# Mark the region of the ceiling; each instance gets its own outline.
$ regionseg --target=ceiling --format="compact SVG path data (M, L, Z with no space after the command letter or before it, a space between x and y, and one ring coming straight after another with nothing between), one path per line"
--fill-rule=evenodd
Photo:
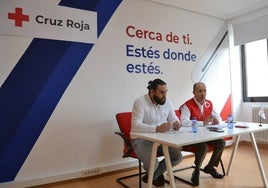
M165 5L182 9L214 17L225 20L231 19L248 14L255 11L263 9L268 7L268 0L149 0L149 1L164 5Z

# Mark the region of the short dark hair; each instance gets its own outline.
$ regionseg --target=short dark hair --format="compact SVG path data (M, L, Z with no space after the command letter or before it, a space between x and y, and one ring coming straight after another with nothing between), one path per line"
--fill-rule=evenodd
M198 85L201 84L205 85L205 83L201 82L196 82L193 86L193 91L195 91Z
M148 83L147 89L149 90L154 89L152 90L156 90L158 85L166 85L166 84L163 80L159 79L154 79L156 80L150 81Z
M195 83L194 82L193 89L194 90L195 90L198 83L199 82Z

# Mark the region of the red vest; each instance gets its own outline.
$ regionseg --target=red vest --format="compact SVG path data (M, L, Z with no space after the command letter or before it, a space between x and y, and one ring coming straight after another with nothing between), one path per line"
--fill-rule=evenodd
M203 109L203 115L201 112L198 106L194 100L194 98L191 99L185 102L185 104L188 108L191 114L190 119L194 118L195 116L198 121L202 121L206 119L210 116L211 116L211 114L213 107L212 102L208 100L205 100L205 103Z

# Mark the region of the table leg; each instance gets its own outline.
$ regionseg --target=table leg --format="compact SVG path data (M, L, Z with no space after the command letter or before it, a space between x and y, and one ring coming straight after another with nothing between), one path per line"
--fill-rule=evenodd
M260 155L258 149L255 139L254 133L252 132L251 131L250 135L252 143L253 146L255 151L255 155L257 160L260 172L262 177L263 183L266 188L268 187L266 176L263 166Z
M165 158L165 160L167 171L169 177L170 187L175 188L176 186L175 187L175 183L172 167L170 157L168 149L168 146L166 145L162 145Z
M155 143L154 141L152 149L151 158L149 170L148 179L148 188L151 188L152 186L153 178L155 167L155 163L157 155L157 148L159 145L159 143Z
M239 134L236 138L235 145L234 144L233 148L230 160L229 159L229 163L227 171L227 175L229 175L232 167L233 161L234 158L236 153L240 138L240 136Z

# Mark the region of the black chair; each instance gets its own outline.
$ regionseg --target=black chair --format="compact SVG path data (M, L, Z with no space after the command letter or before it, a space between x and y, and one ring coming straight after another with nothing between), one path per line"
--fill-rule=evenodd
M186 146L182 147L182 151L190 152L193 153L197 152L197 148L193 146L189 145L191 146ZM175 179L177 179L181 181L190 185L194 186L194 184L189 180L184 179L178 176L179 175L174 175ZM191 165L186 167L185 167L178 169L177 169L173 171L174 173L189 169L195 169L195 165ZM220 159L221 171L222 169L223 176L225 176L225 171L224 166L222 160L223 159ZM213 151L214 149L215 148L211 145L208 145L208 151ZM200 170L203 171L202 167Z
M190 152L194 154L195 154L196 151L197 153L197 148L191 145L187 146L183 146L182 148L182 151ZM177 179L181 181L190 185L194 186L192 182L189 180L184 179L176 175L174 175L175 179ZM174 173L189 169L195 169L195 165L189 165L191 166L184 167L173 171ZM225 171L224 166L222 160L220 160L221 169L222 169L223 176L225 176ZM208 151L213 151L214 149L215 148L211 145L208 145ZM180 110L175 110L175 112L178 118L180 119ZM227 141L230 138L226 138ZM202 167L200 170L203 171Z
M118 135L123 139L124 143L123 152L123 156L121 157L125 158L129 157L134 158L138 160L139 168L139 169L138 173L122 177L118 178L117 179L116 181L126 188L130 187L129 186L123 182L123 180L137 176L139 177L139 188L141 188L142 182L142 175L146 173L142 171L142 163L140 159L139 160L131 145L130 133L131 129L131 118L132 112L121 112L116 114L116 118L120 131L121 132L116 132L114 133ZM160 157L164 155L157 154L157 157ZM166 182L168 183L169 182L165 180L165 182Z
M142 184L141 180L142 176L145 172L142 172L142 166L141 159L140 161L136 155L136 154L132 148L131 143L130 137L131 125L131 117L132 113L130 112L123 112L116 114L116 118L120 131L121 132L115 132L115 134L119 135L123 140L124 141L123 154L123 158L131 157L137 159L139 164L139 172L135 174L130 175L118 178L117 177L117 182L124 186L124 187L128 188L129 186L125 184L122 180L137 176L139 176L139 188L141 188L141 184Z

